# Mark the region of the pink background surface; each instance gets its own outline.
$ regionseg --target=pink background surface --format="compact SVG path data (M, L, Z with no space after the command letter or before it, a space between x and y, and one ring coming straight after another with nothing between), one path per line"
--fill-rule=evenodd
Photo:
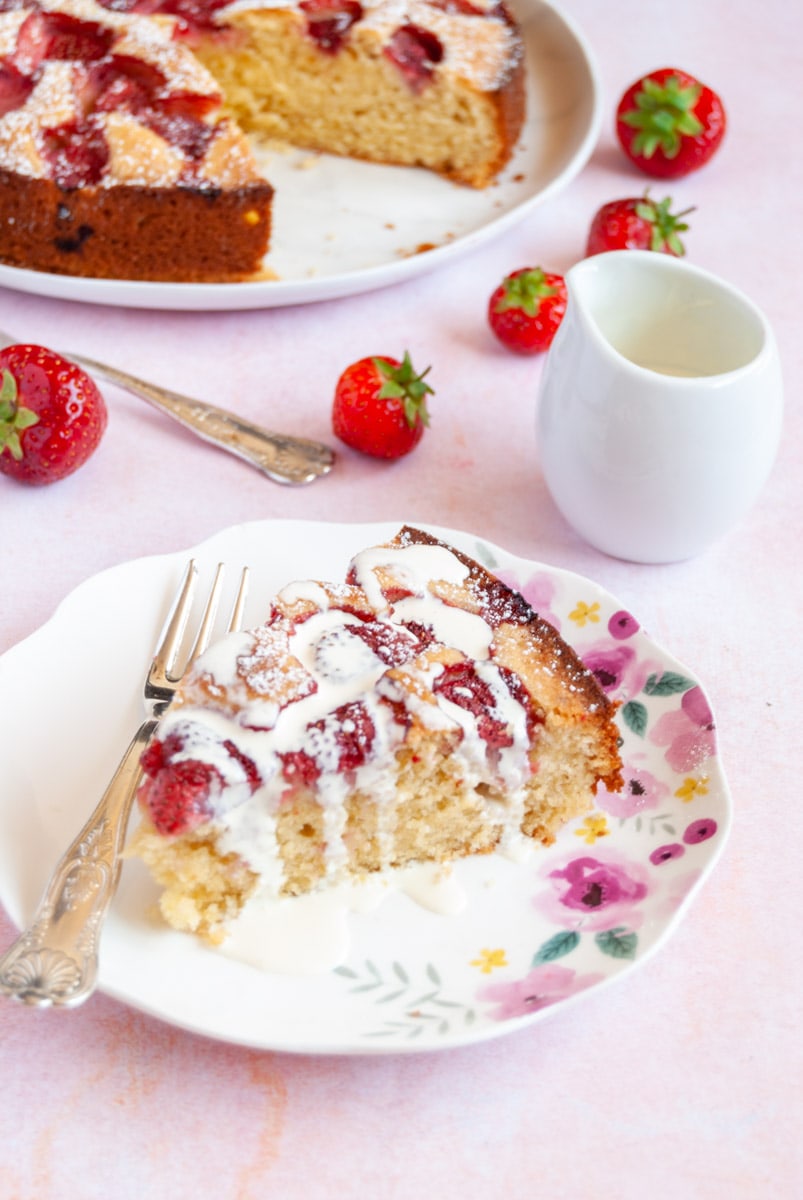
M564 6L595 48L604 87L605 125L591 162L568 190L484 249L404 285L331 303L252 313L192 314L105 310L0 290L0 324L26 339L75 348L173 387L226 405L268 425L328 440L331 394L340 370L355 357L410 349L415 362L432 362L432 427L414 456L391 466L343 450L331 477L304 490L282 489L188 435L133 398L107 386L111 426L93 463L58 487L28 490L0 478L3 548L0 652L37 629L73 587L97 571L136 556L181 550L234 523L265 517L430 522L475 532L521 555L585 573L620 598L652 636L702 678L718 718L720 752L734 792L735 822L723 859L667 946L624 980L517 1034L471 1048L404 1058L291 1057L219 1044L167 1026L98 994L76 1012L38 1012L0 1001L0 1195L15 1200L304 1197L510 1196L651 1198L803 1195L800 1005L801 967L798 829L800 694L801 381L801 156L791 154L803 18L794 5L768 0L759 17L747 0L676 0L670 9L632 1L567 0ZM663 64L683 67L719 88L731 125L721 152L704 171L653 193L695 207L688 259L738 285L764 309L776 330L784 366L787 407L780 459L759 503L737 529L697 559L674 566L643 567L608 559L581 542L558 515L542 483L533 433L540 362L511 357L495 344L484 323L486 299L505 271L529 264L564 271L582 255L588 223L600 203L642 191L646 180L627 166L611 134L617 97L634 78ZM0 948L11 942L15 928L0 911Z

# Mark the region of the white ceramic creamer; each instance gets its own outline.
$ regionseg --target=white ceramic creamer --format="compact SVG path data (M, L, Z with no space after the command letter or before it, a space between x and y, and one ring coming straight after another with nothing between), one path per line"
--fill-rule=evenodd
M747 297L719 278L678 258L647 251L616 251L587 258L567 272L568 308L546 358L536 413L538 450L546 484L563 516L589 543L612 556L647 563L679 561L700 552L734 525L754 503L771 470L779 445L784 400L777 345L767 320Z

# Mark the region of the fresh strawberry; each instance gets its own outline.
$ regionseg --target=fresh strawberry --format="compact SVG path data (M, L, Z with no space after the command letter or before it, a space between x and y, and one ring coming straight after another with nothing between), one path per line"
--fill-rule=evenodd
M336 386L332 412L333 433L347 444L364 453L380 458L395 459L407 454L418 444L429 421L426 396L434 391L424 380L430 368L418 375L411 362L409 354L406 350L402 362L390 357L366 357L351 364L341 375Z
M646 193L642 198L627 198L613 201L602 206L595 215L590 227L586 250L587 256L614 250L640 249L661 252L676 256L683 256L686 251L679 236L690 227L682 220L692 209L675 214L670 213L671 197L658 202L652 201Z
M48 484L66 477L84 464L98 446L107 425L107 410L102 396L93 381L79 367L51 351L37 345L19 344L0 351L0 471L24 483L35 485Z
M505 277L490 297L487 314L490 327L504 346L520 354L534 354L544 351L549 347L565 312L568 297L563 276L545 272L540 267L519 269Z
M719 95L690 75L674 68L662 68L638 80L624 94L617 108L616 121L617 136L627 156L642 171L657 178L679 178L703 166L712 156L722 141L726 127L725 112Z

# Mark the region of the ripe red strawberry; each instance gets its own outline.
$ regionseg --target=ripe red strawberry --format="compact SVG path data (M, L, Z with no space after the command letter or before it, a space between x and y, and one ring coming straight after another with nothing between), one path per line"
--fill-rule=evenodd
M624 94L617 108L616 121L617 136L626 154L637 167L647 174L659 178L678 178L698 169L708 161L721 143L726 127L725 112L719 95L690 75L674 68L661 68L635 82Z
M567 297L563 276L545 272L540 268L521 268L506 276L490 297L488 308L488 321L497 338L509 349L522 354L534 354L547 350L565 313Z
M674 215L668 210L672 199L668 197L659 202L652 201L646 193L642 198L627 198L613 201L602 206L595 215L590 226L586 250L587 256L614 250L640 249L661 252L676 256L684 255L685 249L679 235L690 227L681 219L693 210L689 209Z
M336 386L332 412L333 433L347 444L364 453L380 458L395 459L407 454L418 444L429 421L426 396L435 392L424 380L430 368L417 375L406 350L402 362L390 357L366 357L351 364L341 375Z
M84 464L98 446L107 425L107 410L101 393L87 374L76 365L47 349L37 345L19 344L0 351L0 472L31 485L48 484L66 477Z

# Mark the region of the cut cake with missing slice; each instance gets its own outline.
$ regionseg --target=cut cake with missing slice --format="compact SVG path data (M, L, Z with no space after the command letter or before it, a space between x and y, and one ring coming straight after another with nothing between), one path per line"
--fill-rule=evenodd
M16 267L76 276L151 281L230 282L270 277L264 258L272 235L273 189L256 165L253 142L269 139L308 149L388 164L425 167L455 182L479 188L489 185L508 161L521 131L525 113L525 64L522 32L505 5L491 0L132 0L0 0L0 262Z

